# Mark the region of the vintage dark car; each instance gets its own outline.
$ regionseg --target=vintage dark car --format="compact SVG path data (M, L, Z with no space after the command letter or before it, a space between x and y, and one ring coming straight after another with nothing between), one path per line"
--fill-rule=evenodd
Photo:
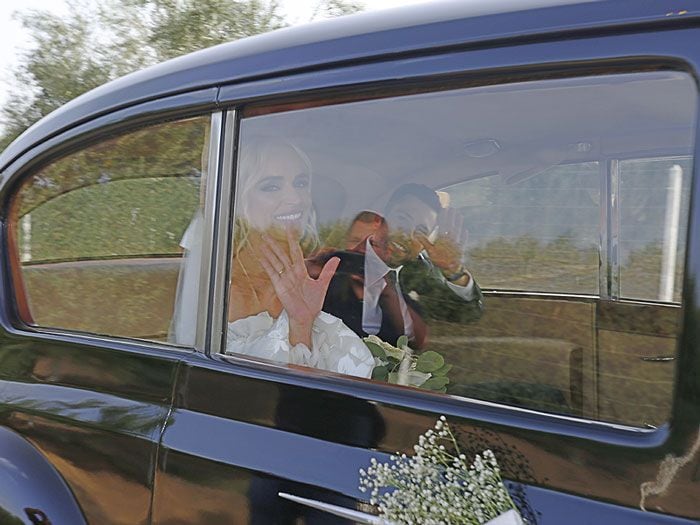
M0 524L336 523L343 519L323 511L331 504L369 514L377 512L359 486L359 470L398 451L411 454L417 438L444 414L468 451L494 450L523 517L531 524L622 524L697 523L700 519L700 298L700 187L696 183L700 6L688 1L506 1L434 3L313 23L214 47L131 74L81 96L27 130L0 155L2 213L0 311ZM379 365L360 338L396 320L369 289L368 253L358 248L407 253L398 281L381 280L401 306L394 335L405 333L418 354L437 351L447 365L438 381L408 383ZM313 349L297 342L297 317L271 284L288 278L286 255L264 256L249 247L278 241L255 233L267 227L303 234L288 252L309 263L342 260L325 297L324 327L312 326ZM409 244L350 234L358 216L379 228L392 213L412 226ZM397 190L425 189L437 204L421 217L417 193L393 209ZM458 266L441 262L438 246L458 228ZM303 498L318 508L279 497L280 492ZM337 339L355 344L352 356ZM270 154L273 141L286 152Z

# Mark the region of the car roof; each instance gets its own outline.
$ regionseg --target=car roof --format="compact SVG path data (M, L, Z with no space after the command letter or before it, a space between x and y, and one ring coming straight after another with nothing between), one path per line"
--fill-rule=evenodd
M584 2L569 0L447 0L363 13L286 28L220 45L170 60L114 80L78 97L37 122L7 147L0 157L0 171L37 144L65 130L98 116L146 101L205 88L361 61L385 59L389 57L516 38L525 40L533 35L662 21L666 22L700 16L700 5L676 11L667 0L595 0Z

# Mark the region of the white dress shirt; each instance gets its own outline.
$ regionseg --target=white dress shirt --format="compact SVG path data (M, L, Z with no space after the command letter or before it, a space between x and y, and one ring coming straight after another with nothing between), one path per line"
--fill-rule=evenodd
M387 285L387 274L395 272L393 280L396 289L404 327L404 333L410 340L413 336L413 323L399 284L399 273L403 266L396 268L389 267L375 252L368 237L366 247L364 263L364 280L362 322L362 328L366 333L376 335L380 330L383 316L379 301L382 292Z
M413 336L413 323L399 283L399 273L403 267L391 268L376 254L368 238L366 242L364 268L364 296L362 316L362 328L366 333L376 335L380 330L383 316L379 301L381 293L387 285L387 274L395 272L395 285L401 311L404 327L404 333L410 340ZM469 280L466 286L460 286L445 280L445 283L452 292L466 301L471 301L474 297L474 281L470 273ZM433 265L426 253L422 252L418 255L429 265Z

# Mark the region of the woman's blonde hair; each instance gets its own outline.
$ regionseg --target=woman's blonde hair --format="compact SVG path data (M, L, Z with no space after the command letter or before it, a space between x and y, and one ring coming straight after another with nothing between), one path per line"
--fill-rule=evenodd
M249 194L260 179L265 161L270 152L283 148L291 149L300 159L307 169L311 185L313 181L313 172L310 160L304 151L292 142L287 139L277 137L249 136L242 139L237 169L237 184L234 229L234 253L238 254L244 247L250 233L251 229L248 219ZM319 243L315 211L312 204L302 228L301 244L305 252L315 249Z

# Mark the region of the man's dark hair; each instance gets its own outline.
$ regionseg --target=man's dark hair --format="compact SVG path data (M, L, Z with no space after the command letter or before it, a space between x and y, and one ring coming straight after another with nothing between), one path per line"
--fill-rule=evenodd
M427 186L422 184L414 183L408 183L398 187L392 194L389 199L386 206L386 213L390 210L402 199L408 196L413 196L425 204L438 213L441 211L442 207L435 191Z

